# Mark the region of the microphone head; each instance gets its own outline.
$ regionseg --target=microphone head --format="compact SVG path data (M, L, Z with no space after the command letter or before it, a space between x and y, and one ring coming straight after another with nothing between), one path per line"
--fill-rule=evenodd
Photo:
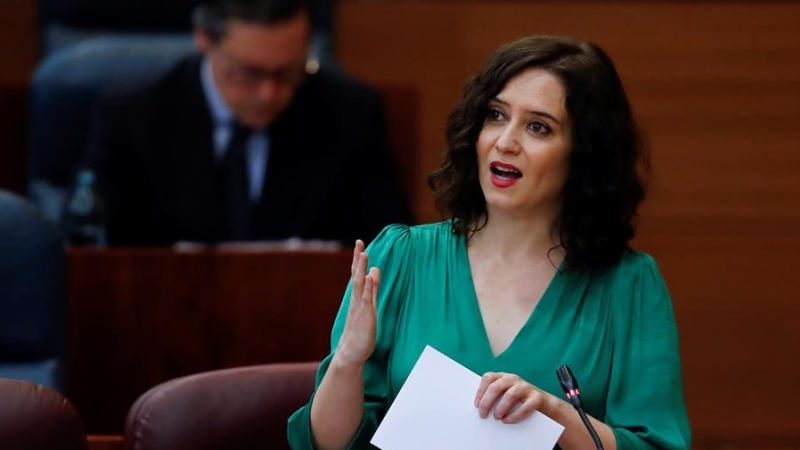
M562 388L565 393L569 396L571 392L578 390L578 384L570 368L567 365L563 364L557 368L556 373Z

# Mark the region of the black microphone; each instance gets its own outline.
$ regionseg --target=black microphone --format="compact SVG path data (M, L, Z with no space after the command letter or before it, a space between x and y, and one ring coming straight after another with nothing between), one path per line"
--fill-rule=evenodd
M565 394L579 414L582 421L588 430L596 446L597 450L604 450L602 443L594 428L588 418L583 408L577 380L568 366L563 364L557 368L556 373L562 388Z

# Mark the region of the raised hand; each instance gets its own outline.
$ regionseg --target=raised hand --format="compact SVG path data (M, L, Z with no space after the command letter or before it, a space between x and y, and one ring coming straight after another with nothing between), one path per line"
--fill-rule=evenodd
M374 267L367 271L369 260L368 256L364 251L364 243L359 239L355 245L351 267L352 291L345 326L336 351L335 357L341 363L347 365L363 365L372 353L375 346L376 326L376 306L377 292L380 281L380 270Z
M515 374L487 372L482 378L475 399L475 405L478 409L481 418L487 418L494 405L494 418L505 423L517 423L530 416L534 411L539 410L548 415L548 410L552 410L559 401L556 397L537 388Z

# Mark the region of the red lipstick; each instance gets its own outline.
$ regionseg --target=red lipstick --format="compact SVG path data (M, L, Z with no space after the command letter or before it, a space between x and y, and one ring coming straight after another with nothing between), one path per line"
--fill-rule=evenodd
M514 185L523 175L521 171L513 165L499 162L500 161L495 161L490 163L491 181L494 186L501 188L506 188Z

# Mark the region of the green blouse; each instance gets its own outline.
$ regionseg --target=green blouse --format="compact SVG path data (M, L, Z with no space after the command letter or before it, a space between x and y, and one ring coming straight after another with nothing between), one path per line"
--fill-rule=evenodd
M385 413L393 401L425 346L430 345L480 375L489 371L514 373L540 388L563 398L555 371L561 363L569 364L579 381L586 412L613 428L619 449L689 449L690 429L684 403L677 332L669 294L653 259L644 253L628 253L617 266L595 275L558 271L520 332L506 350L498 356L493 356L478 305L464 238L451 233L449 221L413 227L394 225L387 227L367 249L371 265L382 269L378 300L378 324L375 349L364 370L365 417L349 448L356 449L374 448L368 443ZM293 450L313 449L309 403L289 418L288 437ZM332 331L332 350L336 347L344 327L350 295L348 286ZM317 377L319 385L333 355L322 361Z

